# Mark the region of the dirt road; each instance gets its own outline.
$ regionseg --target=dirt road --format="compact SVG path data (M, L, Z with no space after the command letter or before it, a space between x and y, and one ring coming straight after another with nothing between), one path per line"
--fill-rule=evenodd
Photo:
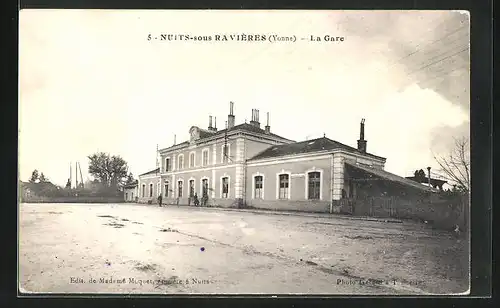
M142 293L173 294L200 293L289 294L445 294L466 292L468 288L468 244L448 233L434 231L414 223L390 223L332 218L269 215L188 207L163 207L127 204L21 204L19 212L19 277L21 290L25 292L74 293Z

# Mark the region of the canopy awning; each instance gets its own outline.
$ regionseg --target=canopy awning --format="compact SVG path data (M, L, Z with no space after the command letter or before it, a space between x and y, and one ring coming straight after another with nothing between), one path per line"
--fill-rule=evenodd
M346 168L349 174L354 180L365 181L370 181L377 180L388 181L400 184L411 188L429 192L438 192L438 190L421 184L416 182L394 174L386 171L382 169L375 168L364 165L357 164L349 162L345 162Z

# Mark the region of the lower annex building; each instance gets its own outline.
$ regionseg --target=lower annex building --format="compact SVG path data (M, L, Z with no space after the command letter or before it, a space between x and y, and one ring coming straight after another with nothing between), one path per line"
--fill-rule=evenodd
M433 190L418 183L384 171L386 159L366 152L367 142L364 138L364 118L360 125L360 137L355 148L324 137L306 141L296 142L272 133L269 124L269 112L267 116L267 124L262 130L259 120L259 110L253 109L250 123L235 125L234 105L231 101L225 130L218 130L209 116L209 125L206 130L193 125L189 130L190 140L159 150L161 161L157 169L139 175L138 183L125 187L126 201L136 201L142 203L156 203L158 196L162 194L163 204L193 205L192 197L196 194L204 206L243 207L320 212L335 212L339 205L339 200L374 195L400 194L405 195L414 193L419 194Z

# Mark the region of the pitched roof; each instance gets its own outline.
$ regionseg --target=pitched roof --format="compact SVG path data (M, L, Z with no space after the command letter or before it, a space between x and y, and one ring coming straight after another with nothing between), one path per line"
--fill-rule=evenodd
M271 146L250 159L251 160L255 160L259 159L277 157L289 155L308 153L331 150L340 149L350 152L354 153L361 153L358 149L343 144L325 137L299 142L288 144ZM362 153L364 155L370 156L376 158L383 159L385 158L368 153Z
M225 129L219 130L214 132L200 128L200 139L197 140L197 142L203 141L208 138L220 136L223 136L227 131L228 133L239 130L242 130L247 132L256 133L267 135L287 141L293 142L293 140L288 139L273 133L266 134L265 130L261 128L248 123L243 123L235 126L229 129ZM184 142L162 149L164 150L182 145L189 145L190 141L184 141Z
M133 188L137 186L138 184L138 180L136 180L131 183L127 184L122 187L126 188Z
M150 171L139 175L139 176L143 176L153 174L159 173L160 169L161 168L157 168L155 169Z
M371 167L364 165L357 164L345 161L346 167L352 167L366 172L377 177L402 184L410 187L415 188L420 190L437 192L439 190L425 186L414 181L408 179L386 171L384 170Z

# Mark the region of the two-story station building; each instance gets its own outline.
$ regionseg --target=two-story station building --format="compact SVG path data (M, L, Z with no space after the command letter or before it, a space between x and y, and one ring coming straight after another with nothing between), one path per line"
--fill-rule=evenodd
M415 182L384 171L385 158L371 154L366 151L367 142L364 138L364 121L362 119L357 149L325 137L300 142L296 142L272 133L269 124L269 112L267 116L267 125L262 129L259 120L259 110L252 110L251 122L235 125L234 105L231 101L225 129L219 130L212 125L212 119L210 115L208 129L203 129L193 125L190 129L190 140L159 150L161 161L160 167L139 176L137 191L139 202L156 202L158 195L163 195L163 203L185 205L192 204L192 197L196 193L199 199L208 206L238 207L249 206L259 208L297 210L317 212L332 212L341 198L352 198L363 193L368 187L371 193L387 194L385 187L410 188L418 192L424 192L427 188ZM375 190L373 184L378 183Z

